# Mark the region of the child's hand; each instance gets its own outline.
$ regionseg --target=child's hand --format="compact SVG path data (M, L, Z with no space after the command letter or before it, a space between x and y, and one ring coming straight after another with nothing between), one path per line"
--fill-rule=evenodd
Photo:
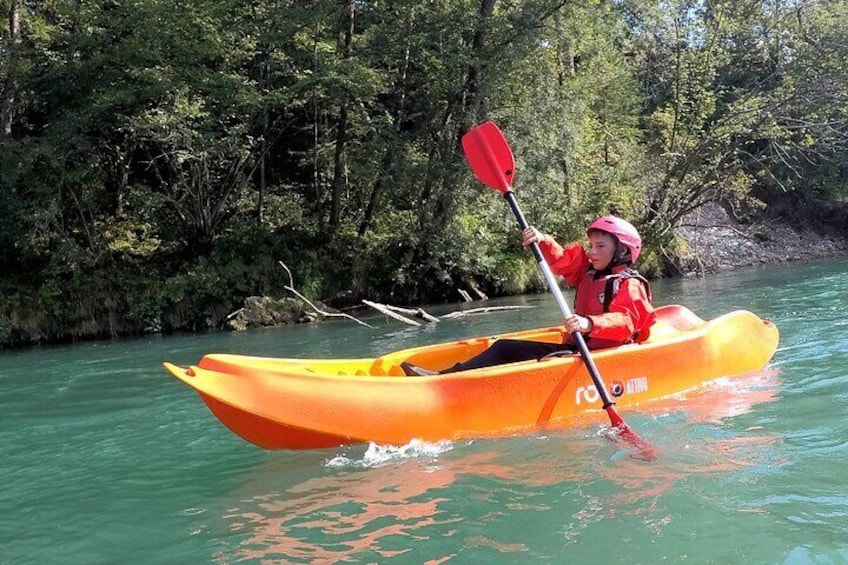
M593 325L591 319L574 314L564 319L564 324L570 333L579 332L585 334L590 333Z
M545 240L545 235L534 227L531 226L523 230L522 234L523 240L522 244L525 249L530 246L534 243L540 243Z

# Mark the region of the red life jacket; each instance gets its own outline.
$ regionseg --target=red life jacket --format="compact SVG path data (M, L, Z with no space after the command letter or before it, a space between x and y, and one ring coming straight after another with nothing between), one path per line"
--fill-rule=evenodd
M628 267L618 272L599 276L594 269L587 270L577 287L574 305L574 312L582 316L600 315L609 312L610 304L619 291L621 283L625 279L635 278L643 284L649 301L651 301L651 292L649 282L634 269Z

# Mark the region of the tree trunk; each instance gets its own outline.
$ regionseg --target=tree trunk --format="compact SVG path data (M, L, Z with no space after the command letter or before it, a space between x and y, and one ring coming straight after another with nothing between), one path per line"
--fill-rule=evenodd
M114 195L113 208L113 213L118 217L124 217L126 196L129 183L129 177L132 164L132 157L135 147L133 142L126 139L111 146L109 151L104 152L107 156L107 170L109 174L106 187L107 186Z
M466 109L476 122L485 112L484 102L485 98L485 90L484 85L486 68L485 56L482 52L488 36L490 21L494 11L496 0L481 0L478 15L478 22L472 42L472 55L474 59L468 70L465 92L466 96Z
M20 41L20 0L11 0L8 16L8 39L6 47L7 55L7 74L3 90L2 110L0 108L0 136L5 139L10 138L12 133L12 125L18 87L17 76L17 60Z
M341 205L342 197L346 183L345 164L345 153L347 140L348 118L348 100L342 100L337 123L337 131L334 158L334 170L330 219L330 227L334 232L339 225L341 216ZM346 10L347 16L344 22L344 42L342 51L344 59L349 59L352 54L352 42L355 18L355 0L346 0Z
M267 142L263 135L263 139L261 143L261 153L259 167L259 189L256 213L258 223L261 224L264 216L264 202L267 184L266 175L266 162ZM267 107L264 112L265 114L265 135L267 135Z
M313 89L312 107L313 115L312 133L313 137L312 167L314 196L316 203L320 201L321 196L319 162L319 104L317 92L318 88L316 85ZM321 28L320 22L316 21L314 30L313 57L313 73L317 76L319 72L319 39Z
M347 140L347 105L344 101L341 106L337 125L337 132L334 159L334 173L333 177L330 222L331 229L335 230L340 223L342 194L344 193L345 179L344 169L345 165L344 153Z
M442 163L447 163L447 171L442 176L441 190L433 211L433 224L437 227L445 226L453 215L457 205L455 192L467 170L466 165L456 156L462 154L461 137L465 132L468 125L479 122L486 114L486 108L488 56L485 51L491 21L497 0L480 0L477 24L471 43L472 60L467 71L465 84L460 99L462 111L460 117L460 123L456 124L451 117L452 105L449 105L444 126L453 129L451 133L443 132L441 153Z
M267 140L269 133L269 111L267 102L264 102L262 110L262 137L260 146L259 179L259 187L256 211L257 222L261 225L264 215L264 211L265 197L267 188L266 165L266 159L268 147ZM265 59L260 65L260 74L263 87L267 89L269 80L269 63L266 49Z
M373 222L386 180L392 177L394 167L395 147L391 139L382 158L379 175L372 189L364 215L358 231L358 236L362 237L370 228ZM400 94L399 108L393 129L395 140L400 138L402 124L405 118L406 82L410 61L410 48L408 44L405 50L403 69L398 87ZM414 17L414 10L410 22L410 33Z
M358 230L358 236L361 237L371 228L376 211L386 180L392 176L393 158L393 147L386 147L381 164L379 176L375 182L370 195L364 215Z

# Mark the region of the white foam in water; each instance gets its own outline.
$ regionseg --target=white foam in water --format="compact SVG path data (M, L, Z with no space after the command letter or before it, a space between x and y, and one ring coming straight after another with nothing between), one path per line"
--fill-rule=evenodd
M390 462L420 457L433 458L453 448L453 442L445 440L434 442L425 442L415 438L403 446L381 445L370 441L367 448L360 460L353 460L345 455L338 455L327 462L326 467L344 467L348 466L369 467L376 467Z

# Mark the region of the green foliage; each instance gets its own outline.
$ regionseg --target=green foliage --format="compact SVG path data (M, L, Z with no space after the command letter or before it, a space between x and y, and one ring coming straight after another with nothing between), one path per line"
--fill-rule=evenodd
M848 199L845 153L848 136L848 10L844 2L702 2L684 0L563 3L559 0L469 0L372 2L276 0L104 3L52 0L25 3L20 37L0 30L0 102L11 109L11 134L0 137L0 265L0 343L216 326L250 294L282 294L289 281L278 260L292 269L297 289L314 299L352 290L350 301L366 296L398 302L457 300L457 289L474 284L493 296L541 288L535 263L520 247L514 220L502 202L470 177L459 149L459 136L473 123L492 118L507 132L517 159L516 190L529 221L565 241L583 238L586 224L608 211L632 219L647 236L642 267L659 274L679 244L673 230L685 215L705 202L724 199L754 211L790 193L800 201Z

